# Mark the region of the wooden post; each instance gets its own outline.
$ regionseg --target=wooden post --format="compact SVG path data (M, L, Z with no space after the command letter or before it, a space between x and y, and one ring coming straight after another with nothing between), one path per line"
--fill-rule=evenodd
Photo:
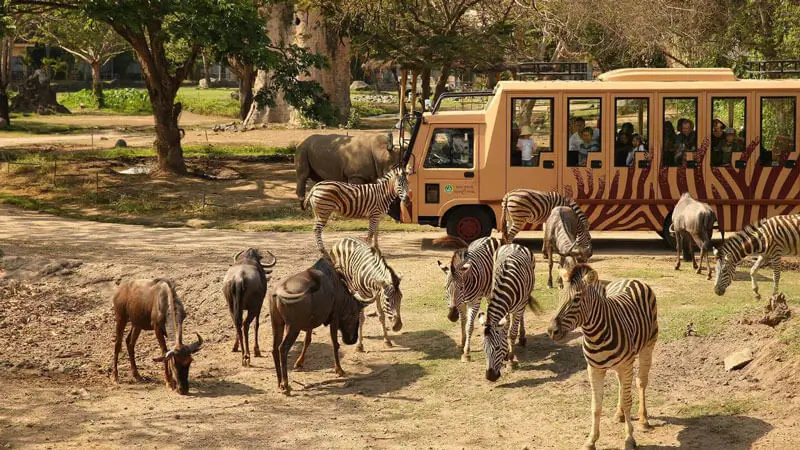
M96 172L96 178L95 182L96 186L96 198L99 199L99 191L100 177L99 172Z
M402 67L399 82L400 84L399 103L400 101L399 108L400 119L402 120L406 113L406 105L405 101L406 93L406 83L408 70Z
M56 186L57 168L57 162L55 159L53 162L53 185Z
M411 101L410 109L412 113L415 111L415 106L417 98L417 88L418 70L411 70Z

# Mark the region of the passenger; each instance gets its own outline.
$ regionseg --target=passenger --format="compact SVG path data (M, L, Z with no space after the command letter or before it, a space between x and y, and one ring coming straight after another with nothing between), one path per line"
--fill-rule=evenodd
M682 119L682 123L679 119L680 126L679 130L680 132L676 138L676 150L674 160L676 166L681 166L686 159L685 154L687 152L692 152L696 151L697 143L697 137L694 131L694 125L692 121L688 119Z
M519 139L517 141L517 147L521 153L521 165L527 167L533 166L533 154L534 142L532 138L532 131L530 126L525 125L521 127Z
M711 148L715 149L721 145L725 139L724 133L727 127L725 125L720 119L716 118L712 122Z
M727 128L724 132L724 139L717 149L720 159L719 166L724 167L731 167L732 152L740 151L736 137L736 131L732 128Z
M572 152L577 152L582 141L580 134L585 127L585 120L580 117L573 117L570 122L571 126L570 131L571 134L568 141L568 150Z
M631 138L632 145L631 149L627 155L625 163L627 167L634 167L635 159L635 153L638 152L646 153L647 151L642 138L639 134L634 133Z
M593 139L593 131L592 127L585 127L580 134L581 139L582 141L578 149L579 157L577 165L582 167L586 166L588 155L590 152L594 152L599 150L599 146Z
M627 165L626 162L627 157L633 147L632 142L632 137L634 134L634 126L630 123L624 123L617 135L615 143L614 163L615 167L623 167Z
M674 166L675 157L675 153L676 137L675 130L671 122L672 121L664 121L662 137L662 165L667 166Z

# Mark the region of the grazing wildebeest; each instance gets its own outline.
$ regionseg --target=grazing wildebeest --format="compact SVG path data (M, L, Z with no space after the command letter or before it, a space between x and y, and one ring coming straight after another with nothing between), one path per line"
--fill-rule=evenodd
M693 266L698 274L701 273L704 255L708 268L708 281L713 276L710 262L711 240L713 232L713 226L717 219L714 210L707 204L697 201L687 192L683 194L673 210L670 230L675 236L677 252L677 262L674 270L679 270L681 262L681 251L684 246L684 239L693 239L700 250L700 264L698 265L694 257L694 253L690 243L688 247L691 249Z
M287 361L288 352L301 331L310 332L321 325L329 326L333 346L334 366L337 375L344 376L339 360L338 330L341 330L343 342L348 345L356 344L358 338L359 316L363 306L350 292L328 259L321 258L310 268L286 278L269 288L267 296L269 300L273 333L273 348L272 352L280 389L287 395L290 391Z
M112 373L114 381L118 383L117 363L123 333L128 322L133 324L126 341L132 376L138 381L142 380L136 366L134 348L141 330L154 330L163 355L153 359L157 362L164 362L164 374L166 385L184 395L188 393L188 375L193 353L199 350L203 341L199 334L197 341L187 346L182 343L182 326L185 316L185 311L182 303L176 294L173 281L165 279L144 279L124 282L118 287L112 299L116 322L116 335ZM168 351L165 336L174 341L173 348Z
M592 252L591 243L582 245L579 236L580 219L571 207L560 206L553 208L543 227L544 234L542 251L548 262L548 287L553 288L552 274L553 254L558 254L560 258L559 264L561 268L570 268L578 262L584 263L588 260ZM558 277L559 287L563 287L562 277Z
M234 255L234 265L229 268L223 282L223 292L226 299L236 332L235 343L232 351L237 353L241 342L242 366L250 366L249 335L249 328L251 323L255 318L255 334L254 353L255 357L261 357L258 341L259 318L271 273L277 261L274 255L267 251L267 262L263 262L261 253L257 249L249 248ZM243 310L249 311L247 317L243 324Z

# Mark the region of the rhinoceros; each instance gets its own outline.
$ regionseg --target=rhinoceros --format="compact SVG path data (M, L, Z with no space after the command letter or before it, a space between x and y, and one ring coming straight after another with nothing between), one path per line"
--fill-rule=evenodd
M357 184L376 183L391 167L400 161L400 149L394 142L391 132L384 134L349 136L333 134L321 135L311 135L298 145L295 157L297 180L296 194L301 203L305 199L306 183L309 177L315 182L324 181L337 181Z

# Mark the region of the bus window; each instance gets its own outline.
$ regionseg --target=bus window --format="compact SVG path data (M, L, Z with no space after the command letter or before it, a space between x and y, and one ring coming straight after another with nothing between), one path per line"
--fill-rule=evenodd
M742 152L746 144L746 97L727 97L725 98L712 98L712 105L710 162L712 167L732 167L732 152Z
M697 98L665 98L663 108L664 115L662 151L662 165L667 166L682 166L686 159L685 153L695 152L697 148L697 136L695 126L697 122Z
M763 166L781 166L783 161L789 153L793 152L795 147L796 115L796 97L761 97L761 122L760 126L761 146L760 161Z
M645 98L617 98L615 102L615 130L614 167L634 167L634 152L648 152L648 120L649 100Z
M429 149L424 164L423 168L472 168L474 156L474 130L471 128L442 128L434 130Z
M553 98L539 98L535 99L525 98L512 99L511 143L510 154L510 166L538 167L540 163L539 153L544 152L553 152L553 130L552 122L553 112Z
M573 167L586 166L587 157L589 152L601 152L600 120L601 108L601 98L571 98L568 102L569 133L567 153L567 166Z

